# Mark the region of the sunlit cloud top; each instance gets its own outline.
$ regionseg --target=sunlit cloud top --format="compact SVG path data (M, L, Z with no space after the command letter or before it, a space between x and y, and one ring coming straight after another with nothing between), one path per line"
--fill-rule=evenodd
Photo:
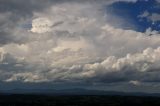
M13 84L12 88L15 88L14 83L30 84L47 83L55 85L57 84L64 87L68 84L76 87L77 85L81 87L94 89L115 90L141 91L150 92L157 92L160 87L159 83L160 79L159 73L160 67L160 36L159 31L160 15L159 11L160 7L159 1L153 0L98 0L100 1L92 0L46 0L44 3L44 0L14 0L10 1L2 0L0 2L0 78L0 82L4 84L9 83Z

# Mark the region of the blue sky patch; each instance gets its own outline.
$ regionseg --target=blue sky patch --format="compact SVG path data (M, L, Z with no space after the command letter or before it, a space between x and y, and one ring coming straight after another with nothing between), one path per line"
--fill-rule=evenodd
M125 29L132 29L141 32L145 32L148 27L149 29L149 27L153 30L159 31L160 29L160 19L153 22L154 21L149 19L156 18L156 17L156 15L153 17L151 16L154 14L156 14L159 15L158 19L160 16L160 4L160 3L154 0L139 0L135 3L131 2L117 2L109 6L107 6L107 14L110 14L111 17L110 17L112 21L110 21L110 24L114 25L112 26L119 27ZM148 15L145 17L141 17L139 16L144 14L145 13L143 12L148 12ZM118 21L119 23L119 25L117 26L117 19L123 21ZM113 16L115 17L117 18L113 18ZM116 24L113 23L116 22Z

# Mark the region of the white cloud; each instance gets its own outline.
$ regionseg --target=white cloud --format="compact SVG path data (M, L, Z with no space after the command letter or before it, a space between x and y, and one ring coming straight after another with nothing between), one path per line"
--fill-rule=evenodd
M129 83L133 84L134 85L139 86L141 83L138 81L130 81Z
M156 13L152 13L152 15L147 18L154 22L160 21L160 14Z
M31 31L37 33L41 33L50 32L51 30L51 28L53 24L53 22L47 18L36 18L38 19L34 19L32 22L32 27Z
M103 61L100 63L88 64L84 67L88 70L96 70L99 74L100 72L100 68L103 68L102 73L103 71L103 74L110 72L119 71L123 71L125 67L130 67L127 69L132 70L133 70L141 72L149 71L153 69L154 71L154 68L160 68L158 65L158 64L160 61L160 47L156 49L149 48L145 49L142 53L128 54L124 57L120 58L118 58L114 56L110 56L108 57Z
M58 41L58 45L57 43L58 46L53 49L55 52L62 52L64 50L68 49L72 51L77 51L81 49L85 49L89 48L89 44L83 39L80 38L80 40L75 40L75 39L70 41L66 41L62 40Z
M89 3L79 3L73 2L69 3L65 2L63 3L59 3L47 8L43 11L39 12L33 12L31 32L23 31L18 29L13 31L13 35L16 36L16 39L24 39L25 37L25 42L19 43L9 43L1 46L0 52L1 56L0 60L6 62L11 67L13 71L9 68L3 65L0 66L2 70L4 76L2 79L9 82L14 81L30 82L59 81L75 81L79 80L83 82L84 81L89 80L91 83L95 81L104 82L114 82L116 78L118 80L122 79L128 82L132 83L136 85L137 81L144 81L145 77L147 80L153 77L152 75L148 79L144 76L150 72L155 71L158 73L157 69L160 69L159 65L160 61L160 51L159 47L160 43L160 35L154 32L152 36L148 36L146 33L142 33L131 30L126 30L114 28L112 25L108 25L105 18L105 14L101 10L103 9L102 4L100 5ZM5 51L5 58L10 57L8 60L5 60L3 55ZM132 73L133 76L127 74L125 73ZM154 80L159 79L157 76ZM155 72L153 75L155 76Z
M145 18L149 16L151 14L147 11L143 11L145 12L140 15L137 17L144 18Z
M31 82L44 82L45 81L46 83L47 79L43 78L41 78L41 76L34 74L30 72L26 72L24 73L19 73L15 74L8 79L4 80L7 82L18 81Z
M0 61L1 63L4 59L4 56L5 52L3 48L0 48Z
M158 21L160 21L160 14L158 13L149 13L147 10L145 11L137 17L140 18L145 18L152 22L153 24L157 22Z
M153 29L149 27L148 29L147 27L145 34L146 32L146 35L150 36L151 35L155 35L159 33L159 32L155 30L151 30Z

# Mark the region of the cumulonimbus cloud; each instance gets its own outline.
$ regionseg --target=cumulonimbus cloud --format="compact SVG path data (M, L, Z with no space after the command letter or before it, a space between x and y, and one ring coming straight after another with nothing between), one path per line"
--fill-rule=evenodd
M8 82L16 81L27 82L65 82L73 82L75 81L95 83L106 83L127 82L135 85L139 85L143 82L159 81L160 77L156 75L159 74L160 52L160 36L156 32L153 36L149 36L145 33L137 32L132 30L128 30L118 29L107 23L105 15L103 4L101 5L89 2L85 3L81 2L77 2L62 2L47 6L41 11L36 11L36 9L32 11L32 15L28 16L17 21L21 25L25 24L32 25L26 28L22 27L17 27L12 30L6 30L12 34L7 37L8 41L1 45L0 52L0 80ZM107 3L111 1L103 0Z

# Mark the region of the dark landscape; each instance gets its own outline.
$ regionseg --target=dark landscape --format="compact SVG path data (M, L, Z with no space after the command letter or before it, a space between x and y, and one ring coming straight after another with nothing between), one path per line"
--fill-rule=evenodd
M37 95L17 95L13 94L15 95L1 95L0 98L0 106L93 106L91 105L98 106L125 106L123 105L129 106L127 105L134 106L160 106L160 97L154 97L132 96L108 96L100 95L102 96L90 95L84 95L74 96L70 95L66 96L55 96Z
M0 106L93 106L91 105L98 106L129 106L127 105L134 106L160 106L160 95L158 94L138 93L131 93L104 91L91 90L79 89L71 89L69 90L57 90L51 91L53 90L48 91L48 93L44 93L43 90L37 90L37 92L33 92L29 91L24 93L22 93L22 90L19 90L19 92L15 90L8 91L9 93L1 93L0 98ZM13 91L17 93L12 93L10 92Z

